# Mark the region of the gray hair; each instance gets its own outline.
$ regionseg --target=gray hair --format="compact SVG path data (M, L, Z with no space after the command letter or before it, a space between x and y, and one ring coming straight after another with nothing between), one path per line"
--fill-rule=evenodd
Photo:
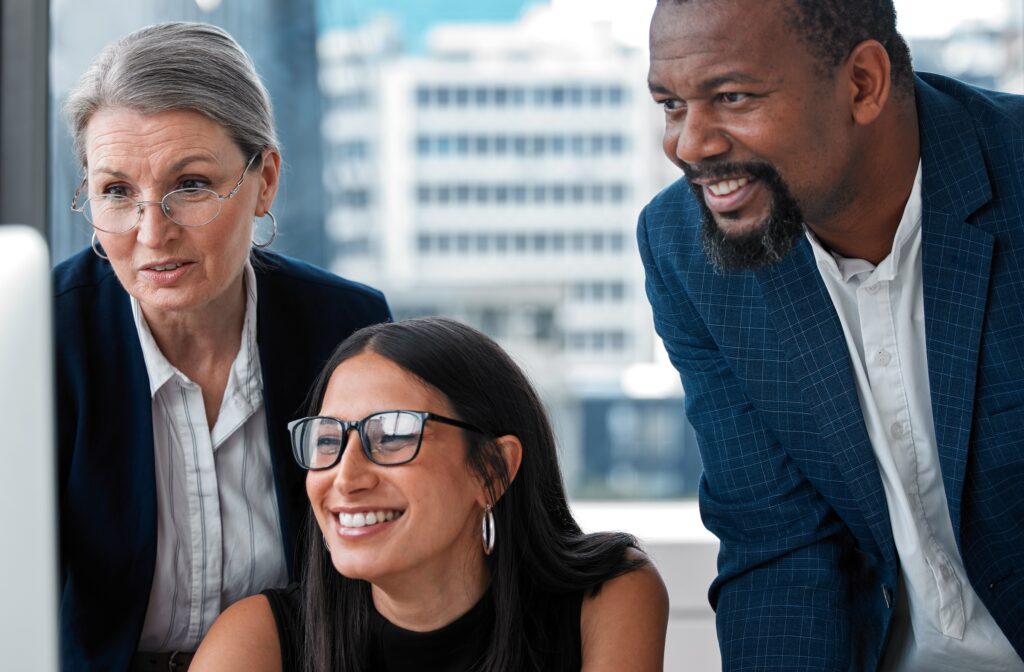
M144 114L151 114L172 110L190 110L203 114L223 126L247 157L266 148L279 149L270 99L248 55L228 33L214 25L188 22L167 22L142 28L105 48L70 92L64 109L73 137L75 154L81 164L86 165L85 130L94 113L106 107L122 107Z

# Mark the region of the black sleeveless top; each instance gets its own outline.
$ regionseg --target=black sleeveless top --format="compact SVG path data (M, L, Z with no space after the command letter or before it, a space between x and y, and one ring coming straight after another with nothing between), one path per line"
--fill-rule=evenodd
M438 630L423 633L406 630L391 623L372 608L370 615L370 648L367 668L376 672L477 672L494 631L494 609L491 594L488 590L481 600L462 617ZM551 622L550 641L557 650L544 658L558 672L579 670L582 664L580 626L582 592L563 597L553 597L549 604L557 612ZM301 620L301 587L296 583L282 589L273 589L262 591L270 603L278 631L284 672L301 672L303 639Z

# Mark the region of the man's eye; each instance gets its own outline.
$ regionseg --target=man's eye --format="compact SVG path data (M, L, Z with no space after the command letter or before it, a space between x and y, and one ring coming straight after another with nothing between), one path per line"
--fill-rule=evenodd
M743 101L750 97L750 94L742 92L725 92L718 94L721 101L728 103L738 103Z
M665 99L657 102L664 108L665 112L671 112L680 110L685 108L685 104L681 101L676 99Z

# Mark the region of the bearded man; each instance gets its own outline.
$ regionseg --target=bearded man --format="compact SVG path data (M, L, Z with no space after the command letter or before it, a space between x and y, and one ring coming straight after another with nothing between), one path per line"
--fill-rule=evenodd
M705 470L699 491L703 522L720 538L719 574L710 589L725 670L1024 670L1024 344L1024 99L913 71L891 0L659 0L651 27L650 91L665 113L664 150L685 176L647 205L639 221L638 238L657 330L684 382L686 412L697 433Z

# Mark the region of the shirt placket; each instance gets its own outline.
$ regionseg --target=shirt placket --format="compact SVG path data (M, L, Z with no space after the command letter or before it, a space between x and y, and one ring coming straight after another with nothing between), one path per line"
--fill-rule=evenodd
M921 551L931 572L931 588L937 592L939 608L936 621L945 636L962 639L965 625L962 589L950 559L939 543L928 519L921 495L919 454L914 438L914 429L903 377L893 315L891 281L870 281L858 289L857 295L863 335L865 365L874 398L887 428L889 446L913 515L914 525L922 546Z
M180 417L177 424L187 433L180 442L185 469L185 477L189 511L192 575L189 621L187 639L193 646L197 646L219 612L220 603L222 564L222 536L219 498L212 442L206 421L201 389L192 382L179 380L176 391L180 396Z

